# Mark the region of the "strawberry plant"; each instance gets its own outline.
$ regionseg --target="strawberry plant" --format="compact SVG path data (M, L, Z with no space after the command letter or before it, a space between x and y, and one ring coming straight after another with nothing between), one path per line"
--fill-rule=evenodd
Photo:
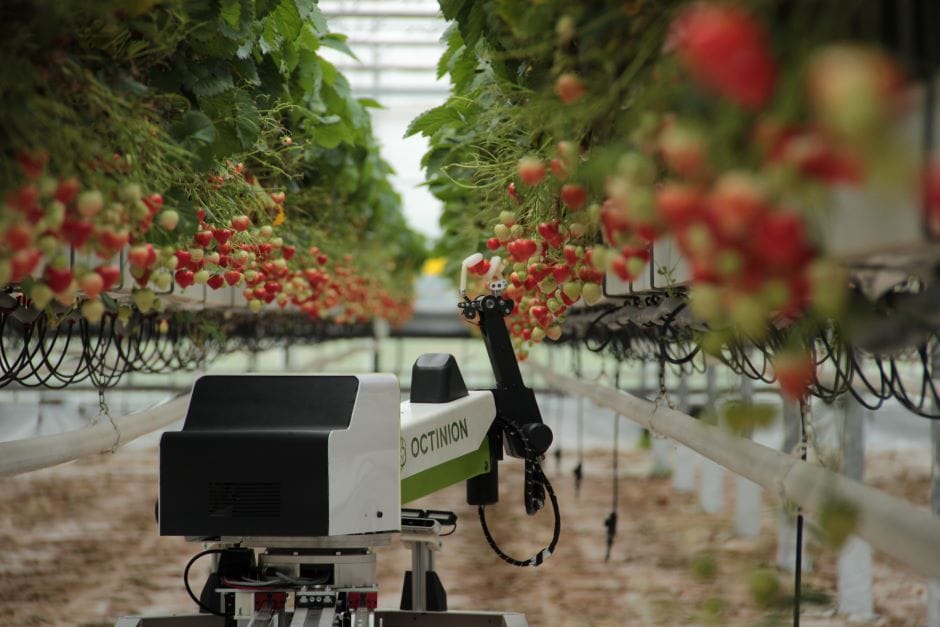
M39 306L50 303L49 293L66 307L97 300L123 282L111 272L122 254L130 270L134 302L143 310L162 306L158 292L200 284L212 289L245 284L245 295L254 310L267 303L298 308L319 319L360 320L380 316L400 321L409 309L411 279L423 258L423 241L405 224L398 197L387 180L391 169L379 156L367 112L378 103L353 97L347 80L317 52L324 46L348 52L344 36L331 32L315 1L274 0L262 3L225 0L216 3L160 2L23 0L0 7L3 56L0 132L4 142L0 168L0 241L0 285L15 284ZM99 318L96 304L82 309ZM75 250L75 264L60 261ZM262 277L249 287L245 278Z
M579 301L597 302L605 274L630 282L649 275L650 250L656 242L674 243L690 270L687 282L675 288L688 295L697 320L715 333L703 343L714 350L739 337L762 343L773 330L792 330L792 346L806 345L799 320L846 320L848 275L844 266L830 255L820 233L834 191L864 184L916 188L915 154L902 158L895 132L912 74L882 42L883 31L866 18L881 10L874 0L837 7L818 3L672 2L547 2L440 0L442 12L451 23L437 73L451 77L451 98L414 119L408 132L426 135L431 143L423 161L430 189L443 203L441 252L456 261L484 248L510 261L508 295L518 304L509 324L520 354L563 323L568 309ZM810 383L801 360L780 358L790 395L799 396ZM928 212L934 175L925 177Z

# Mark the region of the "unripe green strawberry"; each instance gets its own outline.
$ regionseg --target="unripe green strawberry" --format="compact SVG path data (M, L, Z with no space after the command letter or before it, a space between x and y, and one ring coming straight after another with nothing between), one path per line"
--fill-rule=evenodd
M179 215L177 211L170 209L160 212L158 219L160 226L169 231L175 230L179 222Z
M101 192L97 190L89 190L79 194L76 201L76 208L78 212L82 217L89 218L94 216L100 212L104 205L104 198Z
M135 289L132 299L134 303L140 312L146 314L152 309L155 299L155 295L152 290L146 288L141 289Z
M582 288L581 295L587 305L593 305L600 301L603 296L603 293L600 285L596 283L585 283Z
M99 324L105 311L105 305L100 299L96 298L94 299L85 301L81 307L82 316L91 324Z
M696 284L690 289L689 302L692 311L698 318L707 322L714 323L720 318L722 310L722 295L719 287L709 284Z
M562 287L563 292L571 301L577 301L581 295L583 285L581 281L566 281Z
M45 283L37 282L31 287L29 294L35 308L41 310L46 308L51 303L55 296L53 290L47 285Z

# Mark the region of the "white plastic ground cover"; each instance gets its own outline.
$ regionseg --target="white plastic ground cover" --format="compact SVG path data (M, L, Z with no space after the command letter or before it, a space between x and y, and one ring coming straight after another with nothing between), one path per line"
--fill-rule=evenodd
M190 397L188 393L143 411L113 418L113 424L104 417L96 423L78 430L0 443L0 477L8 477L72 461L88 455L109 452L139 437L157 430L184 418L188 408ZM317 372L329 363L341 360L365 350L366 346L358 346L339 353L313 360L295 371L306 372Z
M897 559L918 572L933 579L940 579L940 518L905 501L775 450L732 435L662 404L658 405L611 388L556 373L545 365L529 362L529 368L552 386L568 394L583 396L632 420L656 433L666 436L698 452L707 458L758 484L778 500L786 499L804 508L810 515L818 510L827 499L834 498L855 507L859 514L856 533L871 543L873 547Z

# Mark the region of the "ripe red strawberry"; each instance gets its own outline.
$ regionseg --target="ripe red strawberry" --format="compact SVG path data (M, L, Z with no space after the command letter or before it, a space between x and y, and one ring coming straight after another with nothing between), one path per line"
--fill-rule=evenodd
M523 182L530 186L540 183L543 179L546 172L544 164L538 159L534 157L528 156L519 160L518 167L518 173Z
M284 245L282 248L282 256L285 260L289 260L293 258L296 252L295 246L289 245Z
M584 84L577 74L571 72L567 72L558 76L554 85L554 92L564 104L571 104L581 99L586 94L586 89Z
M587 199L587 192L581 185L571 184L564 184L560 191L560 196L563 203L573 210L578 210L583 207Z
M107 259L117 254L122 248L128 244L130 237L126 231L117 231L110 228L105 228L95 232L96 244L96 254L103 259Z
M762 25L746 11L736 6L709 2L693 3L681 13L672 25L669 42L675 49L681 64L702 84L747 109L755 110L764 107L772 98L775 87L777 68L767 44L769 37Z
M33 241L33 230L27 224L19 223L10 226L6 231L4 235L3 240L9 250L15 252L23 249L31 245Z
M656 193L656 198L659 214L672 231L681 231L690 224L702 217L704 210L701 193L693 187L667 181Z
M501 245L499 238L495 237L492 237L487 240L486 245L488 249L494 251L500 249Z
M212 231L207 230L203 230L197 232L194 236L194 240L197 244L203 248L209 246L213 239L213 235Z
M194 284L194 273L190 270L184 269L176 271L175 275L175 279L178 285L182 288L186 288Z
M131 266L144 270L150 267L156 260L156 252L152 244L148 243L146 244L139 244L131 247L128 253L128 260Z
M507 187L507 192L510 197L518 204L520 201L518 197L516 187L514 182L510 182Z
M708 208L709 217L718 234L729 240L738 240L747 236L760 216L768 210L765 194L758 180L752 175L741 172L728 172L718 180L709 199Z
M211 289L216 290L220 288L224 285L225 281L222 275L218 274L213 274L206 282Z
M491 265L489 261L485 259L481 259L478 263L468 268L470 273L482 276L486 274L490 269Z
M234 270L229 270L224 273L224 280L228 285L233 286L237 284L242 278L242 273L238 271Z
M815 377L816 367L811 353L801 350L787 350L774 355L771 361L776 378L784 395L793 400L798 400L806 394Z
M537 246L536 242L530 239L518 239L509 243L508 249L513 260L517 262L524 262L537 252Z
M47 265L43 276L46 283L56 295L66 291L70 286L72 282L73 276L70 268L66 267L62 268L58 268L51 265Z
M804 221L801 216L791 212L777 212L764 215L757 224L754 230L754 236L750 243L752 255L770 267L783 270L788 269L796 270L811 257L812 251L806 236Z
M115 285L120 277L120 269L118 266L110 265L102 265L95 268L95 272L101 277L103 282L102 291L106 291Z
M18 152L15 156L24 174L27 178L34 179L39 177L43 172L48 161L49 157L47 152L40 150L39 151L23 152Z
M79 181L74 177L60 180L54 194L54 198L65 205L71 203L78 193L80 186Z
M233 234L233 231L230 229L224 228L212 229L212 237L220 244L226 244Z
M151 217L157 213L163 206L164 200L161 194L157 193L154 193L140 199L146 206Z
M67 217L63 223L61 229L63 239L68 243L75 248L79 248L83 247L90 237L94 229L94 225L89 220L79 219L72 217Z
M42 255L41 251L35 248L27 248L15 252L10 258L11 266L11 270L10 281L16 283L32 273L36 268L42 259Z
M558 181L565 180L570 174L570 172L561 159L557 158L552 158L550 161L550 168L553 175Z
M236 231L242 232L248 229L251 223L249 217L245 215L240 215L231 219L231 224L232 228Z

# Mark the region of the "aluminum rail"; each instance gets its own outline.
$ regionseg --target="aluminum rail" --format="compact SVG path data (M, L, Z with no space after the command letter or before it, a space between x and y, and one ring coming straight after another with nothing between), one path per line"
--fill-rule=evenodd
M113 418L113 423L105 418L87 427L72 431L5 442L0 442L0 479L72 461L88 455L109 452L141 436L167 426L185 417L191 395L185 394L145 410ZM365 345L310 361L301 368L293 371L316 371L328 364L367 350Z
M817 512L828 499L837 499L857 508L858 521L855 533L870 542L875 548L895 558L920 573L933 579L940 579L940 518L905 501L775 450L730 434L666 406L653 403L614 389L557 373L544 365L528 362L531 372L542 377L548 384L570 395L583 396L630 419L653 432L666 436L694 450L731 471L758 484L778 500L788 499L811 513Z

